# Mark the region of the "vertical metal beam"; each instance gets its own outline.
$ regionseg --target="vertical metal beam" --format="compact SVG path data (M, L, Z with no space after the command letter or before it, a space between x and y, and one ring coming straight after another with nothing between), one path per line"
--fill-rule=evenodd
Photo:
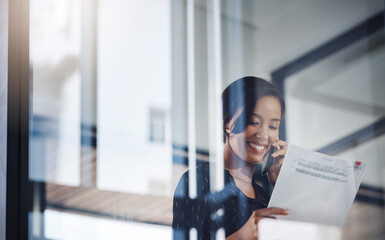
M222 118L222 103L221 99L222 85L222 50L221 25L222 27L221 18L221 2L218 0L207 1L208 16L207 17L207 41L208 49L211 49L208 53L209 60L208 71L208 80L209 112L209 125L210 133L209 131L210 143L210 159L215 158L215 165L210 165L210 191L214 192L222 190L224 186L224 174L223 170L224 166L223 155L223 141Z
M0 0L0 240L6 240L6 194L7 172L6 174L7 163L6 159L7 153L7 104L8 93L7 95L8 83L7 79L8 71L8 9L8 0Z
M28 210L30 206L28 180L28 161L29 149L28 145L29 131L29 94L30 88L29 45L29 0L11 0L9 4L8 69L8 84L7 143L7 164L6 219L6 239L28 239Z
M194 0L188 0L187 3L187 72L188 94L188 151L189 177L189 197L193 199L196 197L197 193L196 168L196 124L195 117L196 119L195 104L195 40L195 26L194 21L195 9Z
M91 158L84 158L83 156L91 155L92 148L88 146L96 147L93 135L93 130L97 123L97 107L96 103L97 99L96 95L97 93L97 22L98 3L97 0L82 0L82 13L81 62L80 68L81 72L81 127L81 161L80 182L81 186L96 186L96 174L91 174L89 166L95 167L91 170L96 172L97 163L93 164ZM83 134L83 132L87 132L89 134Z
M216 190L219 191L223 189L224 185L224 171L223 173L224 166L223 145L222 141L223 135L222 124L222 103L221 99L222 85L222 49L221 16L221 2L218 0L213 0L213 10L214 50L214 72L215 90L215 94L217 98L215 109L215 123L216 127L215 132L215 140L216 144L215 148L216 164L216 181L215 179L216 186Z
M187 87L187 50L186 43L187 39L186 28L187 21L186 16L185 0L172 0L171 3L171 58L172 98L171 114L173 151L178 151L180 150L187 151L186 145L187 145ZM177 163L185 165L188 165L188 161L187 157L173 153L173 164ZM175 186L178 182L180 177L176 169L178 168L173 168L173 183Z

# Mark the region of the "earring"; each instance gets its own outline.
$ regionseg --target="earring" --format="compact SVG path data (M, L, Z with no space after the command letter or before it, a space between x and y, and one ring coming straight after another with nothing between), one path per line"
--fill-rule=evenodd
M226 129L226 132L229 136L231 133L230 129Z

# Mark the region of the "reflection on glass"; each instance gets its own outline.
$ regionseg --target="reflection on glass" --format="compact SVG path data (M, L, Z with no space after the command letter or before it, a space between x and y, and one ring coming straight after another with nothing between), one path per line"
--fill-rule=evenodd
M169 132L171 103L170 46L169 5L168 1L143 1L139 3L135 1L100 1L99 33L100 39L98 46L99 59L98 66L98 139L97 186L101 189L128 192L138 194L169 196L172 194L171 180L172 168L171 141ZM153 144L160 141L165 144ZM125 28L120 28L123 21ZM152 4L151 8L146 4Z
M288 78L286 82L286 93L288 104L288 108L293 114L288 115L287 120L289 126L287 136L292 142L314 150L318 149L349 134L375 122L385 116L385 87L383 79L385 72L383 65L385 58L385 34L381 30L348 47L341 50L335 54ZM325 126L322 132L312 141L307 141L315 133L307 129L317 129L317 126Z
M295 144L299 144L309 149L327 151L333 151L329 154L356 161L364 161L368 163L357 197L342 228L342 239L374 239L379 235L383 236L384 216L383 204L384 200L385 177L385 165L382 157L384 141L383 129L385 118L385 83L383 79L385 72L383 65L385 58L385 35L382 27L377 31L348 46L344 46L335 53L310 66L286 79L285 84L285 93L288 111L287 120L287 131L288 141Z
M76 1L58 1L34 0L31 3L30 38L30 55L33 68L32 73L33 80L32 95L32 103L30 169L30 179L37 181L46 181L75 186L80 184L80 74L78 65L80 54L80 3Z
M31 119L30 164L30 178L33 183L33 211L30 215L30 238L75 239L113 239L118 236L133 234L151 239L156 237L171 238L171 198L174 187L173 178L170 126L171 100L170 51L170 1L160 1L56 1L34 0L31 4L30 40L31 60L33 67L33 86L32 93L33 115ZM85 39L99 43L95 49L85 47ZM81 32L91 33L97 24L97 40ZM96 219L95 217L128 220L124 222ZM91 56L98 56L97 66L93 66ZM97 102L89 102L90 97L98 93ZM97 85L100 91L96 92L86 84ZM93 71L97 74L98 79L88 79ZM98 116L93 119L90 113L98 111ZM121 26L122 21L127 26L123 28L110 26ZM150 17L142 13L151 11ZM148 223L162 224L156 227ZM86 213L92 217L83 217ZM98 232L93 231L97 225Z
M288 111L294 113L287 116L288 128L288 139L294 143L300 144L314 150L319 149L333 142L346 137L384 118L385 114L385 85L383 79L385 72L383 65L385 58L385 35L381 30L344 49L299 73L291 77L287 81L286 91L288 102ZM337 154L348 159L368 161L368 174L364 174L363 183L371 186L384 187L383 170L385 166L382 160L379 146L383 143L383 136L362 144L359 144ZM309 131L309 129L317 129L317 126L322 126L322 131ZM316 133L318 137L309 142L308 139ZM373 132L377 131L373 128L366 130Z
M223 117L218 112L222 88L242 76L261 76L268 80L275 69L383 9L383 0L349 2L344 0L338 3L332 1L296 2L216 0L204 1L199 0L189 1L189 15L186 1L154 0L30 0L30 49L33 83L31 95L32 114L31 119L29 176L33 186L33 210L30 215L31 238L72 239L113 239L123 235L139 239L153 239L155 235L162 239L170 239L172 232L172 196L180 178L192 164L212 164L209 177L217 182L210 187L212 192L222 188L223 172L221 152L223 145L221 122ZM288 142L310 149L318 149L384 117L384 87L383 83L384 41L383 33L379 32L286 80L286 97L288 108L286 116ZM366 237L383 234L382 205L356 201L343 229L346 239L354 239L354 235ZM372 140L341 153L344 158L370 158L373 173L363 179L368 185L376 187L375 197L381 201L384 179L382 155L383 135ZM365 225L365 219L377 220L378 224ZM216 234L220 240L226 235L223 229ZM354 232L355 226L363 227L366 231Z

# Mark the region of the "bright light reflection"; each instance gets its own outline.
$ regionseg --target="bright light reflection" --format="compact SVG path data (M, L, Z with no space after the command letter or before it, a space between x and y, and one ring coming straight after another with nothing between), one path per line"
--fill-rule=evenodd
M48 239L72 239L70 240L99 239L171 239L172 228L168 226L164 226L134 222L128 222L91 217L49 210L45 210L45 237Z

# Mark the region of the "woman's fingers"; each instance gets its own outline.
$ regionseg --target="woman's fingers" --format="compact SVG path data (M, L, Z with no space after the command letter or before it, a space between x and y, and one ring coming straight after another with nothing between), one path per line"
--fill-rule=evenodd
M265 208L258 210L256 210L254 211L255 215L262 217L270 217L272 215L288 215L289 213L290 212L286 209L274 207L268 207L270 208Z
M274 157L280 156L281 155L285 155L287 151L286 149L280 149L282 150L277 150L271 155Z
M271 156L275 158L279 156L283 156L283 158L286 154L287 150L286 149L282 149L280 150L276 150Z
M287 149L287 143L285 141L281 140L279 140L275 141L272 145L278 150L282 150Z
M264 218L275 218L275 217L271 215L287 215L290 213L285 209L274 207L268 207L270 208L265 208L253 211L252 215L250 217L243 227L226 239L258 239L258 222Z
M278 140L274 142L273 145L275 147L280 149L282 148L286 148L287 146L287 142L286 142L282 140Z
M287 143L285 141L279 140L275 142L274 141L273 145L276 149L276 150L271 156L275 158L279 156L283 156L284 157L287 151Z

